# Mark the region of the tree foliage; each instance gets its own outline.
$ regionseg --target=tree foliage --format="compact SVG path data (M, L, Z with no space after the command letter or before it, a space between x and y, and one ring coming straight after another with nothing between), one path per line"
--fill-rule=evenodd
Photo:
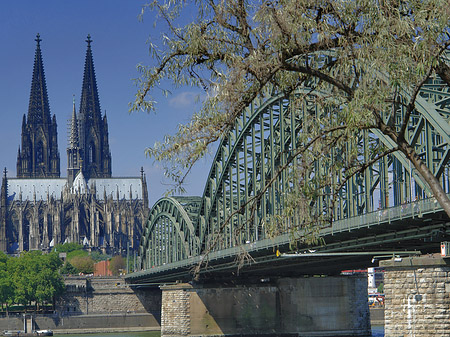
M112 272L113 275L119 275L120 271L120 270L124 270L126 266L126 259L119 255L117 255L112 258L111 258L108 269Z
M76 256L67 261L71 263L70 264L80 272L84 274L90 274L94 272L94 260L89 256Z
M111 255L101 253L100 251L92 251L90 254L91 258L96 262L103 261L107 260L111 258Z
M55 247L55 251L59 253L66 253L66 260L70 260L75 257L85 257L89 255L89 253L85 250L84 250L82 245L77 243L66 243L62 244L57 244Z
M155 110L154 90L167 80L177 87L188 85L205 90L207 94L200 111L196 112L189 123L180 125L176 134L170 135L147 150L148 155L166 164L166 173L180 187L192 166L208 151L208 147L234 127L236 119L249 104L270 86L275 93L283 93L288 97L306 83L315 83L309 94L314 95L318 111L333 113L320 113L304 123L299 150L294 155L290 171L293 184L298 186L288 199L287 211L298 208L305 209L317 195L311 184L310 168L318 158L333 165L342 172L345 181L372 163L363 161L358 153L351 153L342 161L330 160L330 146L344 150L362 130L379 130L397 145L394 149L377 148L374 157L378 159L395 151L402 152L428 184L434 195L450 217L450 202L438 181L421 159L415 148L408 143L405 134L419 91L430 77L437 74L450 85L450 67L442 57L449 49L450 41L449 29L450 7L447 0L367 0L345 1L336 0L224 1L154 1L143 7L143 15L148 10L156 12L159 22L165 23L167 28L158 41L150 40L150 47L156 66L138 66L142 76L137 80L138 90L131 110ZM197 12L194 21L182 25L183 14ZM325 177L315 176L316 184L322 186L332 183ZM405 112L400 116L393 107L394 103L402 104ZM305 96L292 96L292 105L301 104ZM333 193L337 193L342 185L330 186ZM317 95L324 91L328 95Z
M82 250L83 248L84 247L80 244L72 242L67 242L69 243L57 244L54 248L56 252L61 253L69 253L73 251Z
M74 250L67 253L67 257L66 257L69 261L76 257L87 257L89 256L89 252L85 250L81 249L77 250Z
M13 291L13 285L11 280L10 275L8 272L7 263L8 258L6 254L4 252L0 252L0 301L3 305L3 303L11 304L13 299L14 294Z
M78 269L73 266L69 261L66 261L60 271L61 274L64 275L74 275L79 273Z
M0 253L0 302L9 304L14 303L28 305L33 302L37 304L51 301L62 294L64 290L64 282L59 272L62 262L56 253L44 254L40 251L23 252L20 257L8 258L2 253Z

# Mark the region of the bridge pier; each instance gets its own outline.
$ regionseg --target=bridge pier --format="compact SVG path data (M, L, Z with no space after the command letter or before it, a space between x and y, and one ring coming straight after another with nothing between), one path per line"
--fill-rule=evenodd
M161 336L255 336L260 335L283 336L370 336L370 324L367 297L367 278L357 276L341 276L339 277L321 277L281 278L236 285L214 283L194 285L184 283L162 287L162 303Z
M384 281L385 303L385 335L392 337L405 337L409 336L420 337L434 337L449 336L450 326L450 264L448 260L436 255L429 256L400 258L380 262L380 266L385 268Z

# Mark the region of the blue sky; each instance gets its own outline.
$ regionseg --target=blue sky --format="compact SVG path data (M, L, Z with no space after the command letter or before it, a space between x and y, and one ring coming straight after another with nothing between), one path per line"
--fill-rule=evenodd
M136 65L140 63L149 65L153 62L148 53L147 39L151 36L153 43L165 26L158 24L154 27L153 13L147 12L142 22L137 18L145 1L131 0L82 0L72 1L50 0L0 1L0 100L1 104L0 135L0 166L8 168L9 176L16 176L16 161L20 138L22 116L27 113L37 33L42 37L41 45L51 112L56 115L58 126L58 143L61 160L61 176L67 176L67 122L72 112L72 95L75 95L77 111L79 107L86 46L86 37L89 33L93 39L92 47L101 107L108 115L110 149L112 154L113 176L138 176L142 165L146 173L151 205L162 196L168 187L160 165L145 157L145 148L175 131L178 124L186 122L196 107L194 103L195 91L191 88L183 88L167 98L156 93L158 104L156 113L128 113L128 105L133 99L136 89L132 79L138 77ZM201 162L187 181L187 195L201 195L211 161L210 157Z

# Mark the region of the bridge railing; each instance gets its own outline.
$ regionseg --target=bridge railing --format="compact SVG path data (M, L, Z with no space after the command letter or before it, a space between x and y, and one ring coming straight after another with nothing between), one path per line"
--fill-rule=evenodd
M435 198L426 198L428 199L423 199L388 208L382 209L358 216L336 221L332 225L331 227L324 230L325 234L332 234L344 231L349 231L364 227L368 227L382 223L389 223L394 221L398 221L403 219L420 218L425 214L434 213L443 209L442 208Z

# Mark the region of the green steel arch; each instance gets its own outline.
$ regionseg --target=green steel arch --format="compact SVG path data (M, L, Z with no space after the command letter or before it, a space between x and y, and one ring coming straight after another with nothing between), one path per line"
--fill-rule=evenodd
M174 202L175 198L165 198L157 202L152 210L141 246L141 257L156 264L178 261L210 249L219 250L270 238L267 226L269 219L282 214L289 183L286 171L273 178L278 168L288 163L301 141L303 121L309 116L321 113L315 102L316 97L332 95L332 88L325 89L321 92L311 91L317 83L312 80L289 96L275 92L269 86L242 113L236 121L233 129L221 141L210 170L202 197L196 199L197 211L185 216L171 216L170 221L179 222L178 228L190 228L182 231L193 236L197 245L189 254L178 252L178 248L166 246L171 240L164 240L161 244L164 249L173 251L172 257L166 259L156 258L159 248L153 247L159 234L155 234L150 244L151 232L159 233L158 219L168 218L164 203ZM385 208L431 195L427 186L402 153L397 151L368 167L363 174L356 175L343 186L333 211L333 220L340 220L372 212L380 208ZM450 192L450 89L439 77L433 76L423 87L416 101L416 108L411 116L405 137L415 148L426 164L440 181L446 192ZM369 149L375 145L389 149L396 146L390 139L377 130L366 130L359 133L351 146L356 146L366 161L374 158ZM408 91L403 91L399 102L392 107L396 110L394 125L399 125L405 113L402 102L408 102ZM329 196L325 192L315 205L320 212L330 203ZM325 170L318 161L311 170ZM292 104L294 97L302 97L301 104ZM383 117L387 122L392 114L387 111ZM330 172L334 179L340 179L339 173ZM256 203L248 202L257 196L261 196ZM449 55L444 55L445 62L450 62ZM274 180L269 188L265 188L267 182ZM177 206L177 212L181 214L183 207Z
M167 197L158 200L152 208L150 212L146 227L143 232L139 248L140 264L143 269L149 269L153 267L170 263L198 255L200 252L200 243L198 238L195 234L195 230L192 220L198 212L201 197Z

